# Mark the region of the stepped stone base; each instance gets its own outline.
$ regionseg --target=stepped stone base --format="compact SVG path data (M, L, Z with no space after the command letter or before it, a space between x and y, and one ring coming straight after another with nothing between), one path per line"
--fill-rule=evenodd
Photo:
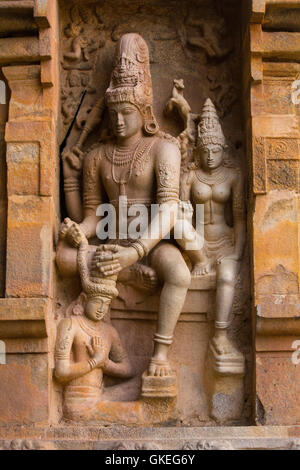
M141 428L137 427L101 427L95 426L89 427L61 425L63 426L43 427L37 428L31 427L0 428L0 449L19 450L119 450L240 450L244 449L251 450L267 449L274 450L300 450L300 426L284 426L214 427L190 428L182 427Z

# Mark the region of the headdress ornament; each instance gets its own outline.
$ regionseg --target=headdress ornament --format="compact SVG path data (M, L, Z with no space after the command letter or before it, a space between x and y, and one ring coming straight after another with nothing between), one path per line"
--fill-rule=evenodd
M153 100L148 47L144 39L139 35L135 33L128 33L121 37L117 45L114 68L112 74L110 84L106 94L106 99L107 103L124 102L131 102L140 108L146 105L152 106Z
M129 33L122 36L118 42L116 50L115 61L110 83L105 95L107 104L126 102L134 104L141 112L145 120L145 129L146 133L151 135L156 133L159 129L153 114L153 100L152 83L150 69L149 50L145 41L139 34L133 33Z
M207 145L212 144L220 145L224 147L226 144L225 138L216 109L212 101L208 98L205 102L202 111L199 124L198 125L198 147L203 147Z

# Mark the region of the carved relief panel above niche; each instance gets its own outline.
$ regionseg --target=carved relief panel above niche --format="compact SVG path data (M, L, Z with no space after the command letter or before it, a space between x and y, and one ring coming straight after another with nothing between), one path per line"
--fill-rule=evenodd
M246 423L250 416L251 342L247 252L245 227L246 167L242 129L242 109L239 91L241 63L239 46L240 38L238 19L239 2L197 1L118 1L64 2L61 9L62 143L62 160L64 180L62 215L69 217L62 223L57 248L57 264L60 275L57 292L57 335L55 359L55 376L64 392L61 402L64 418L90 423L139 424L173 422L178 425ZM129 221L134 220L130 211L134 205L142 205L146 211L147 227L154 227L158 220L150 215L150 206L156 204L173 211L175 215L163 226L159 237L130 237L124 240L118 222L114 235L104 242L99 240L98 205L111 203L119 214L122 197L126 199ZM203 208L204 244L188 249L188 243L195 235L195 219L198 204ZM177 241L176 230L182 230L183 235ZM170 231L172 239L162 240Z

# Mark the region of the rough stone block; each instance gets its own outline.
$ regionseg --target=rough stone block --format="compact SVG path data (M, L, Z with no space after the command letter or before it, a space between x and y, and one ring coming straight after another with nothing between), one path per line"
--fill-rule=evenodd
M257 353L256 362L256 379L257 409L256 416L257 424L264 425L287 425L291 424L300 425L300 419L299 397L300 389L300 366L292 363L292 352L272 352L270 353Z
M7 365L0 365L0 425L25 425L41 423L46 423L48 416L48 377L47 354L31 354L23 355L7 354Z
M297 255L299 249L298 242L298 215L297 200L293 191L286 191L274 190L265 195L256 196L256 208L253 223L253 239L255 263L254 264L254 275L256 284L255 293L257 297L256 303L259 303L259 295L268 292L273 294L282 293L282 287L285 286L285 293L297 293L294 288L298 288L298 277L299 263Z
M28 121L26 122L12 121L7 124L5 138L8 143L24 144L26 143L31 144L38 141L40 148L39 177L39 194L43 196L52 196L56 193L56 189L54 185L56 181L56 159L57 149L53 135L53 121ZM11 177L13 178L13 173Z
M7 266L6 295L13 297L26 297L49 296L51 291L52 252L53 248L52 222L53 218L52 199L32 196L9 196L8 213L7 244Z
M209 351L205 375L205 381L210 403L210 416L219 424L223 424L238 421L242 416L244 400L244 378L243 373L239 374L230 374L226 375L216 372L214 366L215 361L211 353Z
M8 178L8 195L39 195L40 177L39 171L40 169L40 152L38 143L33 142L31 143L7 143L7 156Z
M6 64L10 62L12 63L19 62L37 62L40 58L39 41L37 37L9 37L7 38L0 38L0 64Z
M268 160L267 164L268 180L267 186L269 190L278 189L284 190L286 189L293 190L299 193L299 162L295 161L281 160L283 161L273 160Z
M264 101L264 110L266 114L292 114L294 106L291 100L291 89L292 81L286 80L282 81L277 79L273 79L268 77L264 82L263 88L264 92L263 103Z
M262 194L266 192L266 170L265 147L265 142L263 137L255 136L252 140L253 169L253 190L255 194Z

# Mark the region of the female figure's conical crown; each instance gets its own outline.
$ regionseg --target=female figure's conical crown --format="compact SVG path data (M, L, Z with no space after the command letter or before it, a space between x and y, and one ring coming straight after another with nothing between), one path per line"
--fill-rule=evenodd
M135 105L142 111L147 105L152 107L153 101L152 84L150 70L149 52L148 47L144 39L139 35L135 33L128 33L121 37L117 45L114 68L112 74L109 87L106 92L106 98L107 104L125 102L129 102Z
M222 129L218 115L215 106L209 98L205 101L202 111L198 128L198 147L205 147L206 145L213 144L220 145L225 148L226 142Z

